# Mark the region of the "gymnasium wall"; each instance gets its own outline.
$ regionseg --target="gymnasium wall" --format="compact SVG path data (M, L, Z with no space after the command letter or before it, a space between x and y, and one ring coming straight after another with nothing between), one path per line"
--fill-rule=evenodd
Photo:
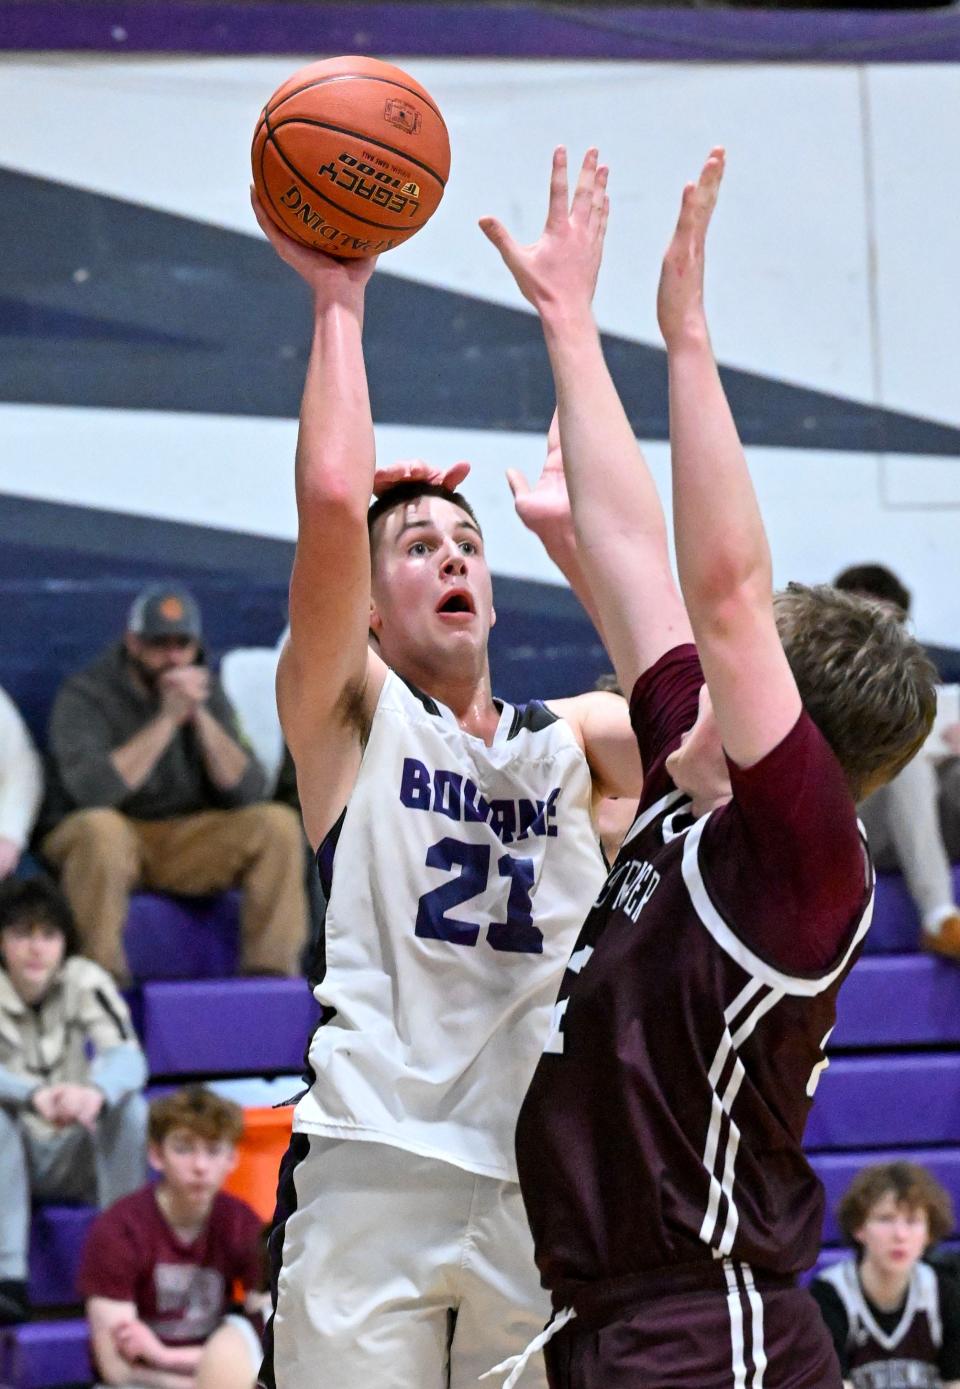
M711 241L708 271L712 328L770 531L777 579L824 580L849 561L884 559L914 588L917 630L933 644L960 646L958 523L960 516L960 186L954 176L960 88L956 64L809 65L403 58L446 113L455 157L445 202L424 232L383 259L368 296L367 345L380 456L474 461L468 492L482 516L499 589L494 672L507 695L571 690L604 664L599 648L551 566L514 516L503 469L538 470L553 395L538 328L475 222L491 211L529 240L542 224L550 150L560 140L577 152L595 142L610 165L613 209L596 309L633 423L667 496L665 367L653 310L658 267L683 185L714 142L728 146L729 171ZM42 723L48 671L71 664L110 636L144 574L180 573L207 601L213 646L273 640L283 623L284 586L295 525L291 465L310 320L305 294L262 239L248 207L249 141L260 106L275 86L312 53L274 58L0 54L0 102L11 113L0 141L0 587L7 616L1 679Z

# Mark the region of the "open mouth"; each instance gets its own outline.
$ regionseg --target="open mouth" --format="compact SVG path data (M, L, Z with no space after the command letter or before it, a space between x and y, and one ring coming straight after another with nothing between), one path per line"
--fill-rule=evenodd
M438 605L436 611L441 614L464 614L471 615L476 614L472 598L466 590L453 590L445 595Z

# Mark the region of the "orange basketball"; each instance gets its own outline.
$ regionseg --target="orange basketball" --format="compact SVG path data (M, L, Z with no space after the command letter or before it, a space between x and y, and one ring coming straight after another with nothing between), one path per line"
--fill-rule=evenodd
M441 114L425 89L401 69L376 59L346 56L320 61L300 69L276 90L261 113L253 138L252 157L254 185L264 209L285 232L309 246L345 259L371 256L400 245L424 226L439 204L450 169L449 136Z

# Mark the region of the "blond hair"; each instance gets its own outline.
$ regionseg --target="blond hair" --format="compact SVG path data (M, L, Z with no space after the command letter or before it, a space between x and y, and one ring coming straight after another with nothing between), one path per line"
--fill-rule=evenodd
M910 761L928 735L935 713L937 672L925 652L889 605L826 585L810 586L791 584L774 598L778 631L805 708L833 750L845 772L854 798L858 800L895 776Z

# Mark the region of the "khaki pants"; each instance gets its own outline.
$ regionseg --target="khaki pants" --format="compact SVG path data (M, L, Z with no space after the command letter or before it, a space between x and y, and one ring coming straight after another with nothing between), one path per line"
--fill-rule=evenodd
M264 803L234 810L216 811L157 821L133 820L110 808L74 812L43 839L42 853L59 870L62 886L75 914L84 952L121 980L127 975L121 940L131 891L136 887L197 897L239 886L243 893L241 913L241 968L246 972L297 974L298 956L306 937L307 911L303 869L303 837L298 815L286 805Z

